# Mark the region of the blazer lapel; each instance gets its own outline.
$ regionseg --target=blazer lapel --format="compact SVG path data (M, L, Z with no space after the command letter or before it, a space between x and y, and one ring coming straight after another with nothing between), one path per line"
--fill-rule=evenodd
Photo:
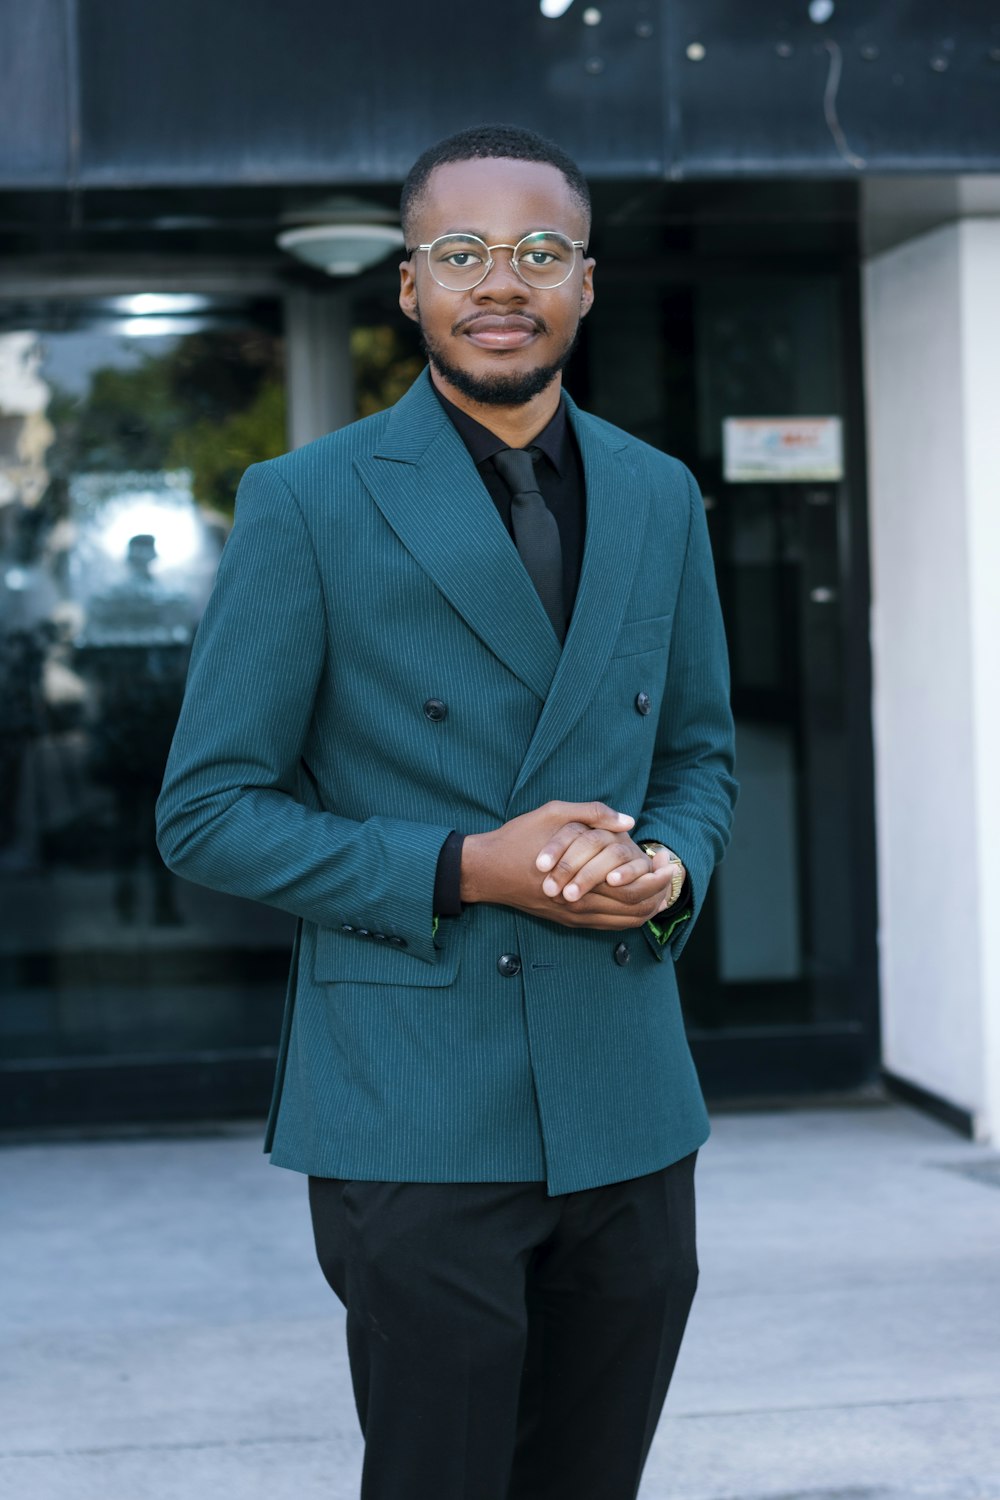
M426 370L392 411L375 453L355 460L356 469L377 506L409 552L494 655L544 702L512 793L512 797L572 730L591 700L609 660L627 604L645 531L649 499L647 474L629 438L579 410L567 395L568 414L580 449L586 482L586 534L580 582L566 640L561 648L534 587L466 449L435 396Z
M586 525L583 563L573 614L553 681L511 796L515 795L535 771L571 731L590 702L610 658L632 587L645 531L649 500L647 473L629 439L579 410L566 396L569 417L581 452L586 482Z
M375 502L407 550L495 656L544 701L560 659L560 645L539 598L469 454L430 387L426 371L393 409L383 437L372 456L355 459L355 467Z

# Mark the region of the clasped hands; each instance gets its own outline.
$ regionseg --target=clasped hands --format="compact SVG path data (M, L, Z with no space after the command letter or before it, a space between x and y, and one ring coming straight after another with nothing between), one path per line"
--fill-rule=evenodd
M462 849L461 894L463 902L486 902L509 906L563 925L615 930L640 926L668 908L672 883L680 866L665 849L651 857L629 837L636 820L599 802L577 803L554 801L511 820L492 832L466 836Z

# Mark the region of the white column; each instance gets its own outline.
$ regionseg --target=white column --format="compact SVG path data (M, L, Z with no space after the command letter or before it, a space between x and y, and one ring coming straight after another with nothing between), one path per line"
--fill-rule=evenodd
M351 321L349 300L343 292L295 288L286 297L286 347L288 402L288 437L291 448L296 448L352 421L355 415L354 380L350 348Z
M865 268L864 307L869 436L873 614L872 627L883 1059L887 1069L973 1114L977 1136L1000 1141L1000 481L1000 217L948 224L873 258Z

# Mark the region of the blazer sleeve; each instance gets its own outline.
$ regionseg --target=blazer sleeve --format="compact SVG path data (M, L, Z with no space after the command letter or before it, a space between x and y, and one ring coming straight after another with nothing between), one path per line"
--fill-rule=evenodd
M738 789L734 776L734 726L730 705L728 656L702 497L692 474L685 468L690 513L687 547L675 609L666 679L647 794L632 837L662 841L680 857L688 872L692 915L674 928L666 942L675 959L687 942L702 905L712 871L727 847ZM670 913L664 913L659 920L663 931L670 930Z
M166 865L186 879L289 911L326 927L349 923L402 941L412 955L434 963L432 902L438 854L452 828L378 817L357 821L309 806L300 798L301 764L328 647L324 598L315 550L296 498L272 462L251 465L238 488L235 525L223 551L216 583L195 641L185 696L157 805L157 840Z

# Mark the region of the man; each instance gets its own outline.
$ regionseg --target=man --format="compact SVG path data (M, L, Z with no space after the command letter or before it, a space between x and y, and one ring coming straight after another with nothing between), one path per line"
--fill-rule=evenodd
M696 1280L692 1170L709 1126L683 1032L673 968L727 839L735 792L725 650L700 494L684 466L579 410L561 390L561 372L594 297L587 184L564 152L520 128L487 126L443 141L417 161L404 188L400 307L420 327L430 366L396 407L246 472L215 592L202 625L160 805L160 849L179 874L296 912L298 928L267 1146L275 1163L308 1173L318 1258L346 1309L351 1370L366 1447L364 1500L616 1500L634 1496L676 1357Z

